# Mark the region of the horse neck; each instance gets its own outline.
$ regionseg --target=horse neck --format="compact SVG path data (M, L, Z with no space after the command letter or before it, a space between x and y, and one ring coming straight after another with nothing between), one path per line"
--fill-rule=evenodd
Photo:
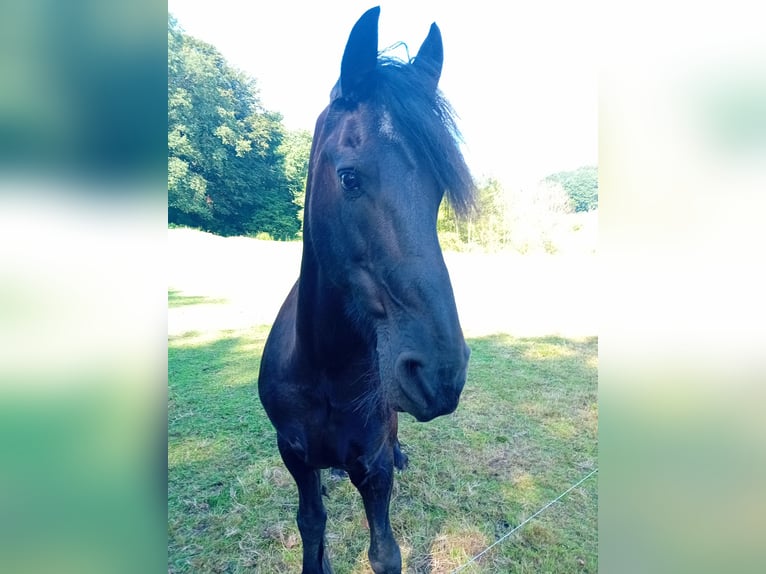
M296 326L296 334L302 350L317 368L344 368L355 364L367 369L373 359L375 344L348 316L344 290L331 284L323 275L314 255L309 238L305 236L298 291Z
M366 335L347 317L346 292L331 284L323 274L313 247L310 216L307 212L304 216L303 249L298 291L296 326L297 341L303 355L316 367L334 367L337 363L350 364L369 364L374 361L376 343L373 335ZM325 122L329 107L317 119L310 155L305 201L306 210L310 209L311 197L314 192L314 168L320 143L324 138Z

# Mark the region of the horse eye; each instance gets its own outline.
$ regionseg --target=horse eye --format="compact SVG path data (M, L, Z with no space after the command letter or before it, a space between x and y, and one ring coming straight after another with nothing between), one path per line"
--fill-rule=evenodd
M358 191L360 187L360 182L359 178L357 174L354 170L344 170L339 172L339 179L342 186L346 191Z

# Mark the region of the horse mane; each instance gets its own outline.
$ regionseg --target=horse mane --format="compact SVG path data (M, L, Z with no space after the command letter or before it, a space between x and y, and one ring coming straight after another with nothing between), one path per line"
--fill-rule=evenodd
M354 105L363 101L370 101L379 110L387 111L393 124L395 133L401 138L411 153L429 167L440 187L457 213L464 216L470 213L475 204L476 186L459 147L462 137L455 121L456 114L440 90L433 91L432 79L412 65L395 58L378 56L374 77L367 79L368 88L363 95L356 94L339 98L347 105Z

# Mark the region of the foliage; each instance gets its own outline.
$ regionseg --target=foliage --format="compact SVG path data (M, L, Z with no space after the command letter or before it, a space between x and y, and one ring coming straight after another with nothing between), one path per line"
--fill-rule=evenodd
M563 186L550 176L529 189L506 189L497 179L489 178L479 183L475 211L465 218L458 218L448 202L443 202L438 212L437 227L443 250L468 251L479 250L493 252L504 250L512 250L523 254L536 252L550 254L575 250L581 253L592 253L595 249L595 217L586 217L586 213L573 213L575 204Z
M295 200L300 191L300 180L305 178L298 143L290 144L292 136L283 127L280 115L263 109L259 100L255 80L232 68L215 48L184 33L169 14L168 26L168 222L197 227L224 235L267 233L281 239L293 238L299 230L298 209ZM305 147L305 136L297 141Z
M285 172L290 190L295 204L299 210L297 215L302 228L305 202L306 186L312 139L312 135L307 130L298 130L287 133L280 149L285 158Z
M498 180L490 178L477 187L477 195L475 208L463 221L448 202L443 201L440 207L437 222L437 229L448 245L454 242L454 238L459 238L460 241L469 245L478 244L488 248L496 246L503 234L504 218L504 210L502 199L503 190Z
M564 171L548 176L545 181L560 184L571 200L575 211L578 212L595 210L598 206L598 168L594 166L585 166L573 171Z

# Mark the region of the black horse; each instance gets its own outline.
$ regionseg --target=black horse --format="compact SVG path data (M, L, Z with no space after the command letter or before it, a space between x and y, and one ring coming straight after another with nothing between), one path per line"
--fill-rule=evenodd
M473 203L474 183L456 142L457 133L450 108L437 89L443 58L441 35L435 23L412 63L377 56L379 7L367 11L353 27L342 59L340 79L332 91L330 104L318 117L312 145L306 193L302 260L299 277L280 310L266 344L259 377L259 397L276 431L279 451L299 490L297 521L303 541L303 573L332 572L323 542L326 520L319 469L332 467L345 470L362 497L370 528L369 560L375 573L401 573L401 556L388 519L394 467L403 468L408 463L397 442L397 412L408 412L421 422L455 411L464 384L470 352L462 335L450 281L436 234L437 211L445 192L458 213L466 213Z

